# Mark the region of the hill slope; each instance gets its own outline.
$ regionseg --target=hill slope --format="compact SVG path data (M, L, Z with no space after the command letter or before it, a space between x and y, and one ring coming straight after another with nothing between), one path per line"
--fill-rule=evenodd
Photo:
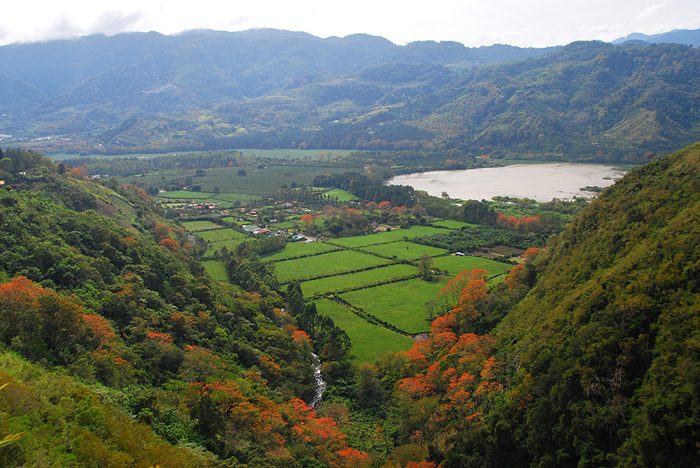
M451 310L432 322L430 337L402 355L381 361L382 379L393 386L392 410L396 412L403 453L413 453L446 466L697 466L700 460L697 443L700 434L700 254L700 143L628 174L578 214L567 229L526 266L514 267L502 285L489 286L478 269L451 280L462 289Z
M518 390L529 399L522 417L521 441L534 459L540 462L599 464L650 465L673 461L676 466L689 466L698 462L697 441L700 435L700 358L697 345L700 333L700 225L700 143L629 174L583 211L540 260L538 280L526 298L505 318L495 333L503 345L500 353L516 367L520 367Z

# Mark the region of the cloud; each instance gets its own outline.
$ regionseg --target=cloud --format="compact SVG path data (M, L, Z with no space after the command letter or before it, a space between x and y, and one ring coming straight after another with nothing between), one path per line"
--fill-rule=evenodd
M634 19L638 21L652 16L661 9L666 6L667 2L662 2L648 6L641 11Z
M66 16L60 16L41 32L42 39L46 40L71 38L79 36L83 34L83 30Z
M226 22L227 26L234 28L239 27L246 24L251 22L252 18L248 16L240 16L232 19Z
M127 13L119 11L109 11L104 13L93 23L86 30L87 33L102 33L106 35L114 35L128 30L137 23L141 21L145 18L142 12L135 12Z

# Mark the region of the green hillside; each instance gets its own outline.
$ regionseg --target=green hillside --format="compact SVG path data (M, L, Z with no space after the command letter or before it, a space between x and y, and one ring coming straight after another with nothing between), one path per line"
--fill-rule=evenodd
M206 247L181 228L168 223L146 193L132 186L119 186L113 181L102 185L87 179L78 171L62 172L48 160L30 151L5 150L2 176L12 183L0 188L0 463L4 466L136 466L277 465L302 466L304 459L338 465L364 463L367 455L351 448L333 421L321 419L305 402L313 395L312 340L297 328L293 317L283 312L284 300L276 291L243 292L212 281L196 258ZM320 346L315 351L327 365L336 365L336 379L349 369L347 351L333 346L333 358ZM227 280L227 273L220 268L211 271ZM342 335L324 341L330 348ZM325 322L326 330L334 330L332 321Z
M531 399L517 419L519 440L536 462L637 465L654 465L673 460L676 466L689 466L697 462L700 431L700 362L697 345L700 334L700 143L631 173L590 205L552 245L537 265L537 281L526 297L506 317L495 332L501 344L500 353L516 371L513 376L516 392Z
M378 378L392 398L374 396L377 407L389 406L389 420L398 425L397 448L392 455L403 463L422 460L447 467L482 466L697 466L700 460L697 442L700 438L700 254L700 143L633 171L579 213L568 227L532 259L510 271L503 282L491 286L479 271L472 271L457 291L451 310L433 321L430 334L407 352L380 360Z

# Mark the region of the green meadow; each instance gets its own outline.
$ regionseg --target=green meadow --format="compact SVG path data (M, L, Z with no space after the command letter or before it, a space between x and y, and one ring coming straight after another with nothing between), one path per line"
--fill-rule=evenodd
M352 353L356 362L373 362L380 356L386 353L411 349L413 341L410 337L405 336L377 325L368 322L345 307L328 299L322 299L315 302L319 313L331 318L337 326L345 330L350 339L352 347Z

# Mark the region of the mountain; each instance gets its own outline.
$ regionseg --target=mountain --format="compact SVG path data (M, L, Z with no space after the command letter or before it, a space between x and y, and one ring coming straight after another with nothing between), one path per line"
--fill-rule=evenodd
M700 459L696 442L700 436L700 261L700 225L700 142L679 152L632 171L583 209L566 229L530 261L511 270L503 285L487 285L481 270L468 271L458 300L450 311L432 322L430 337L400 357L385 360L377 377L395 384L393 407L401 424L399 438L406 453L411 450L443 466L696 466Z
M0 133L14 135L10 141L51 152L112 153L257 147L264 148L340 148L382 150L455 149L465 154L560 159L645 162L656 153L674 150L700 138L699 49L679 45L609 44L586 41L552 49L526 49L500 45L469 49L458 43L424 41L398 46L380 37L360 35L322 39L305 33L273 30L252 30L241 32L194 31L173 36L150 33L129 33L111 37L91 36L75 40L0 46Z
M432 109L422 120L422 127L438 135L449 135L447 143L469 151L496 152L543 157L643 161L645 152L670 151L699 139L700 119L697 107L700 102L700 50L684 46L666 44L653 46L626 45L618 46L597 42L572 43L550 55L522 62L477 70L473 76L459 83L455 82L428 99L443 105Z
M695 47L700 47L700 29L688 30L682 29L654 35L648 35L641 33L633 33L627 36L615 40L612 44L621 44L630 41L639 41L656 44L661 43L672 43L685 45L689 45Z
M521 436L534 460L584 464L655 465L671 459L676 467L696 464L699 456L694 442L700 435L700 363L695 346L700 333L700 248L695 241L700 235L696 221L700 215L700 143L628 174L584 210L539 260L536 284L497 328L495 334L502 344L501 355L519 369L516 386L521 397L530 399L520 414L523 425Z

